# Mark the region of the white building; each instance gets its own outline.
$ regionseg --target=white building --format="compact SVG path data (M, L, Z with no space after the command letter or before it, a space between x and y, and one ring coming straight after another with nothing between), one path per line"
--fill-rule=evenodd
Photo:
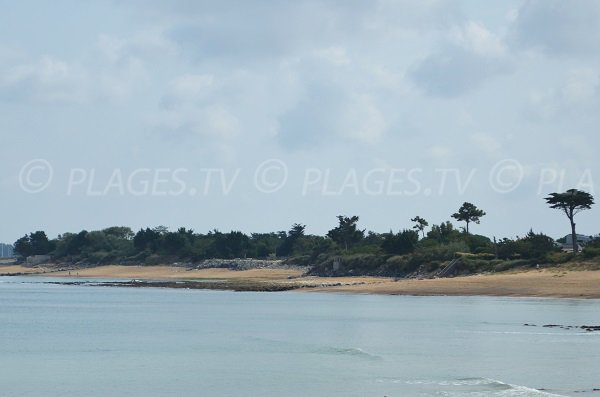
M0 258L14 257L13 247L12 245L0 243Z
M577 234L576 236L577 240L577 243L581 246L583 246L589 242L594 238L593 236L589 236ZM571 233L565 237L567 246L568 245L573 245L573 241Z

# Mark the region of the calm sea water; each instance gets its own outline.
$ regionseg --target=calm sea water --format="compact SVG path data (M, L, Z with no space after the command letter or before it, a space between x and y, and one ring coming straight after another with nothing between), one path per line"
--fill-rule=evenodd
M44 278L0 277L0 396L361 396L533 396L556 395L599 396L591 389L600 388L600 333L523 326L529 324L597 325L600 321L600 302L596 300L566 300L472 297L411 297L293 293L243 293L214 291L51 285Z

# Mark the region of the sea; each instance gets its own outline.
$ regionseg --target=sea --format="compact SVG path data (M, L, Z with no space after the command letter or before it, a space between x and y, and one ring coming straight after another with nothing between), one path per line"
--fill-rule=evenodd
M0 277L0 396L233 396L237 397L282 396L288 397L325 396L600 396L600 334L566 326L600 325L600 300L497 297L397 296L298 292L242 292L154 288L108 287L96 285L97 280L83 280L81 285L60 284L71 280L43 277Z

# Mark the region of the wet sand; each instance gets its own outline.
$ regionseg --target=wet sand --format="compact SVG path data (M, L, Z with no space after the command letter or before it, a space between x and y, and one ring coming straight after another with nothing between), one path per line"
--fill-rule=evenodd
M64 277L106 278L127 280L160 281L162 286L174 286L175 281L187 281L194 288L201 288L203 284L197 282L214 281L217 288L243 290L295 290L302 291L400 295L475 295L574 298L600 298L600 270L567 270L559 268L436 279L398 279L371 277L304 277L302 269L257 269L238 271L227 269L190 269L172 266L120 266L112 265L74 270L56 271L45 267L33 268L18 266L0 266L0 274L38 274L43 276ZM135 286L153 286L142 284Z

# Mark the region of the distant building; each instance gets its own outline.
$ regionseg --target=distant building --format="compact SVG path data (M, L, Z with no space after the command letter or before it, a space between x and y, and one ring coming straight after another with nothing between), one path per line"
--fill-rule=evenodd
M594 238L593 236L589 236L577 234L576 236L577 240L577 243L582 246L587 244L589 242ZM568 234L570 235L565 236L566 244L569 245L573 245L573 242L572 235Z
M570 234L559 240L560 241L565 241L556 244L565 252L573 252L573 242L572 235ZM583 250L586 244L593 240L595 238L599 238L600 235L593 236L589 236L578 234L576 235L577 243L579 251Z
M12 245L0 243L0 258L9 258L14 256L14 250Z

